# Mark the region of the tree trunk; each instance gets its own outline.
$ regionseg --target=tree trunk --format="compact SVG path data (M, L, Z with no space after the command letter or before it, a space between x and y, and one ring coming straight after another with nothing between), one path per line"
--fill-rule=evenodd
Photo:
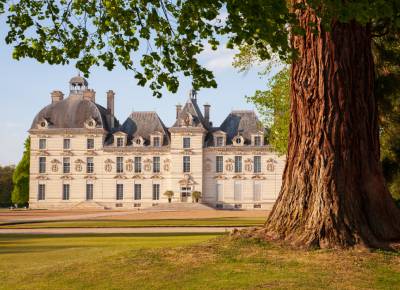
M377 104L373 93L374 83L374 68L369 27L353 22L345 24L333 20L330 31L324 31L319 20L310 8L298 14L301 26L306 30L305 36L292 36L292 44L298 51L299 55L292 65L291 80L291 119L287 159L281 192L263 230L263 234L273 239L282 239L298 246L313 247L348 247L358 245L369 247L387 247L391 242L400 240L400 211L396 206L385 184L380 163L379 132L377 117ZM309 22L316 22L319 33L313 33L314 27L308 26Z

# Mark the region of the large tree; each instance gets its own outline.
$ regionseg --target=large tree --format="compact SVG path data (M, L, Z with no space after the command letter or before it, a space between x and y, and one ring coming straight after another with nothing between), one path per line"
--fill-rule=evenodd
M11 205L11 193L13 189L13 185L12 178L15 167L13 166L0 166L0 207L6 207Z
M25 140L24 147L24 151L21 160L16 167L13 173L12 179L14 184L12 194L12 203L20 206L24 206L28 204L29 198L29 178L30 156L30 139L29 137Z
M21 0L13 4L0 0L8 11L9 32L5 41L14 46L14 58L30 57L53 64L63 64L75 59L78 67L87 75L91 66L101 64L112 70L117 61L127 69L134 71L140 85L148 83L158 97L163 86L174 93L179 85L177 72L192 77L193 88L216 86L212 73L201 66L195 57L203 50L207 41L214 50L218 48L218 34L228 39L227 46L231 48L247 44L254 46L259 57L266 60L274 52L285 60L292 59L291 80L291 119L287 160L281 192L262 232L263 237L284 240L301 246L346 247L355 245L374 246L385 246L389 243L400 240L400 212L396 207L385 185L379 158L380 156L376 98L374 94L374 63L371 51L372 36L400 27L398 1L374 0L370 1L306 0L279 1L275 0L217 0L209 1L187 0L108 0L98 1L76 0ZM220 14L227 14L226 19L218 19Z

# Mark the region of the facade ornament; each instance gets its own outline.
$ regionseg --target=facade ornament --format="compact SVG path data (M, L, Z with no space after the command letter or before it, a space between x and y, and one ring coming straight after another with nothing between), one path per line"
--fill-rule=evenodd
M147 172L151 170L151 166L152 160L151 161L148 157L147 159L145 159L143 163L144 163L144 170L147 171Z
M271 158L267 160L266 164L266 168L268 172L274 172L275 170L275 165L277 162L275 159Z
M243 176L241 175L236 175L232 177L232 179L241 180L247 179Z
M253 160L249 158L248 157L245 161L245 169L247 172L251 172L253 169Z
M226 163L225 167L226 171L231 172L233 171L234 167L234 160L232 158L228 158L225 163Z
M57 172L58 170L58 164L62 163L58 160L56 159L52 159L54 160L51 160L51 171L53 172Z
M163 167L164 171L169 172L170 168L170 162L171 164L170 158L169 160L168 158L164 160L164 164Z
M155 175L153 175L149 178L154 179L164 179L161 175L157 174Z
M73 180L74 178L72 176L68 175L64 175L60 177L60 179L65 180Z
M82 164L86 163L82 160L80 159L76 159L78 160L75 160L75 169L77 172L81 172L83 168Z
M112 170L112 163L114 163L114 161L110 159L106 159L108 160L105 160L105 171L107 172L111 172Z
M84 176L84 179L91 180L95 180L98 178L96 176L92 175L88 175Z
M40 175L35 178L38 180L48 180L50 179L46 176L44 175Z
M227 179L227 177L221 174L217 175L216 176L215 174L214 179L219 180L223 180Z
M132 179L145 179L145 177L143 175L137 174L133 176L132 175Z
M255 180L265 180L266 178L264 176L260 175L256 175L252 176L252 179Z
M133 160L131 159L129 159L125 161L126 165L126 171L128 172L132 172L133 168Z
M126 179L128 178L124 175L122 174L118 174L114 176L114 179Z

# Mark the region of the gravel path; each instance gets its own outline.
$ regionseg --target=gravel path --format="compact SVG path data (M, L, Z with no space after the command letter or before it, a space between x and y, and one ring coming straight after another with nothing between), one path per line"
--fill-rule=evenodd
M31 229L0 229L0 234L53 234L57 235L62 234L105 234L128 233L220 233L229 232L236 228L237 229L241 229L244 227L142 227L138 228L53 228Z

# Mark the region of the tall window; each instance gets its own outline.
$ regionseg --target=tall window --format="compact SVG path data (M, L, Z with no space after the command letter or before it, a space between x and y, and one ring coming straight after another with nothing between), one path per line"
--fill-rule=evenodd
M63 190L62 199L65 200L69 200L70 198L70 185L68 184L63 184Z
M140 184L134 184L134 200L141 200L141 195L142 185Z
M257 146L261 146L261 136L255 136L254 139L254 145Z
M39 184L38 187L38 200L45 200L45 184Z
M141 157L135 157L134 160L134 169L135 173L141 173Z
M63 139L63 149L67 150L70 149L70 139Z
M46 149L46 139L39 139L39 149Z
M254 156L254 173L260 173L261 171L261 156Z
M118 173L122 173L123 171L123 157L117 157L116 160L117 161L116 164L116 172Z
M217 196L217 200L218 202L222 202L223 200L223 184L219 182L219 183L216 184Z
M159 200L160 198L160 184L153 184L153 193L152 191L153 195L152 196L153 200Z
M235 182L234 185L234 200L236 201L240 201L242 197L242 184L239 182Z
M253 187L254 193L254 197L253 195L254 201L260 201L261 199L261 183L259 182L255 182L254 185L254 189Z
M239 173L242 172L242 156L235 156L235 173Z
M45 173L46 171L46 157L39 157L39 173Z
M64 157L63 160L63 173L70 173L70 158L68 157Z
M160 147L161 145L160 137L153 137L153 146L156 147Z
M93 200L93 184L86 184L86 200Z
M87 149L94 149L94 139L92 138L88 138L87 141Z
M119 200L123 200L123 184L117 184L116 187L116 199Z
M190 146L190 141L191 141L190 137L184 137L183 140L183 148L190 148L191 144Z
M123 147L124 145L124 138L123 137L119 137L118 136L117 140L116 144L117 142L117 147Z
M183 172L188 173L186 172L190 172L190 156L183 156Z
M217 138L216 136L216 146L218 147L222 147L224 144L224 138L222 136L218 136Z
M94 164L93 157L87 157L87 173L93 173L94 171Z
M153 173L159 173L160 171L160 157L153 157Z
M216 156L216 172L219 173L223 172L223 156Z

